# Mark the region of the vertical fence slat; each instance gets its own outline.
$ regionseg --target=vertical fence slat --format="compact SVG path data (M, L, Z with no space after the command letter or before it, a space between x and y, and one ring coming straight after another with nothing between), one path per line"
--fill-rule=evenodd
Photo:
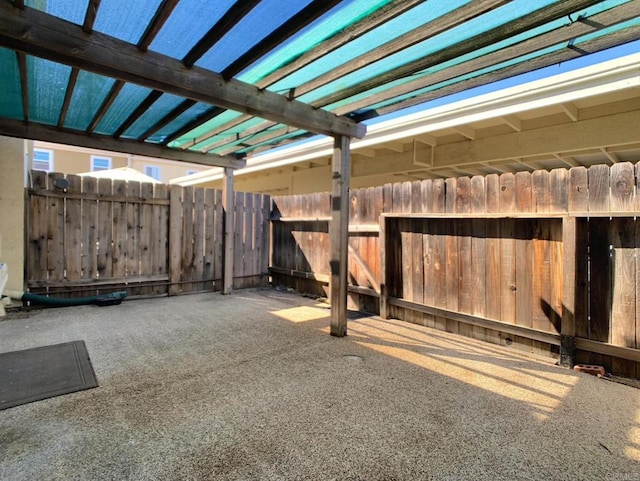
M445 265L446 273L446 308L453 311L458 311L459 293L459 252L457 230L458 226L456 222L452 222L445 225L447 234L445 239L446 249L446 261ZM445 211L448 213L455 213L456 206L457 186L457 179L448 177L445 181ZM446 319L446 331L457 333L459 328L459 322Z
M83 254L81 261L82 278L86 280L97 278L97 247L99 238L98 227L98 201L93 198L97 193L98 189L97 179L91 176L87 176L82 179L82 190L83 194L87 194L89 198L82 199L82 209L83 241ZM83 295L93 295L97 291L89 289Z
M516 325L531 328L533 311L533 275L534 277L532 230L535 220L521 219L515 222L515 250L516 260L515 264L516 280L515 285L516 317L515 321ZM516 211L520 213L530 213L532 209L532 181L530 172L518 172L515 176L515 199ZM534 345L531 340L518 337L517 346L530 351ZM536 349L540 346L536 344Z
M471 293L471 313L481 317L485 317L486 308L485 304L486 296L486 246L487 242L486 237L486 220L482 219L473 219L471 223L471 277L473 281ZM481 176L475 176L471 178L471 196L470 209L472 214L484 213L486 209L485 178ZM472 332L473 337L477 339L485 340L487 335L486 329L473 325Z
M64 199L57 197L49 197L47 200L47 213L48 217L47 226L47 258L48 280L53 281L61 281L64 277ZM55 173L48 174L48 181L47 185L49 189L54 190L54 180L64 178L63 174Z

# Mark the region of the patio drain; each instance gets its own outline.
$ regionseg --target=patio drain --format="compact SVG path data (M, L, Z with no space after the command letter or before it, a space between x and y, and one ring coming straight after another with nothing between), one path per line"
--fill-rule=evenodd
M356 362L360 362L364 360L365 359L361 356L357 355L344 355L343 358L348 361Z

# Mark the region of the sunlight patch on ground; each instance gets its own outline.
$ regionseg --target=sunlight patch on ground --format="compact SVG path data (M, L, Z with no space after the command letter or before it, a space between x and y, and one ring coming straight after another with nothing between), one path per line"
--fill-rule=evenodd
M625 454L631 459L638 461L640 461L640 407L636 412L635 421L636 425L630 430L629 435L629 446L627 446L625 450Z
M271 311L272 314L290 322L297 323L305 322L327 318L330 312L325 308L306 306L301 306L299 307L295 307L273 311Z
M544 371L543 377L539 371L524 369L519 365L517 357L511 356L503 350L468 339L451 338L448 334L435 331L420 331L410 325L406 327L395 323L391 326L382 322L377 322L369 320L366 325L351 326L349 334L355 342L365 347L424 368L442 375L517 401L525 403L531 407L533 417L539 421L546 421L550 414L556 409L578 380L576 377L561 371Z

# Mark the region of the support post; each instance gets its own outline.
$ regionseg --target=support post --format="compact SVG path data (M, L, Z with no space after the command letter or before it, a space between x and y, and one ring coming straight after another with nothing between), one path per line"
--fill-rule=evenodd
M577 221L575 217L566 216L563 218L562 231L563 263L563 283L562 306L561 335L560 365L571 368L575 365L575 345L576 329L575 312L576 304L575 300L576 282L576 263Z
M383 319L389 319L389 292L387 284L388 280L387 275L387 220L384 216L380 215L379 220L380 231L379 232L380 258L381 279L380 280L380 303L379 307L380 311L380 317Z
M332 185L330 239L330 291L331 311L330 334L341 338L347 334L347 288L349 204L348 200L350 177L350 138L346 136L335 136L332 163Z
M222 194L224 232L223 249L223 259L222 294L231 294L233 283L233 273L234 267L233 263L234 255L234 213L235 207L234 202L233 169L225 167L224 172Z

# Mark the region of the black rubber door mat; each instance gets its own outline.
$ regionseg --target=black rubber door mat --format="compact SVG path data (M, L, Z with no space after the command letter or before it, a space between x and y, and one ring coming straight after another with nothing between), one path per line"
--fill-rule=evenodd
M80 340L65 343L12 352L0 353L0 410L52 397L92 388L99 386L84 342Z

